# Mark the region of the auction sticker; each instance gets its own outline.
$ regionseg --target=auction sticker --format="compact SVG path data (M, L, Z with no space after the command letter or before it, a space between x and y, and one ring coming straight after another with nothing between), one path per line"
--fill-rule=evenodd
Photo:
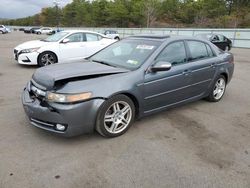
M134 60L128 60L127 63L135 65L139 64L138 63L138 61Z

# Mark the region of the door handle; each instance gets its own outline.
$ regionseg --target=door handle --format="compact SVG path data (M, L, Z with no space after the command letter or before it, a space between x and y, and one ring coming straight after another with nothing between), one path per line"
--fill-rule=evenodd
M212 63L210 66L213 68L217 67L216 66L216 63Z
M190 74L192 72L189 70L185 70L181 73L186 76Z

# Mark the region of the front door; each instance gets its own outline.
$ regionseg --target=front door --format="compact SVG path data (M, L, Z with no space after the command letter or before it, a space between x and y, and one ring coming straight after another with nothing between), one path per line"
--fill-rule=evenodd
M86 34L78 32L80 33L75 33L67 37L68 40L69 38L69 42L65 43L60 43L60 56L59 56L61 61L64 62L71 62L79 60L81 60L85 55L85 35Z

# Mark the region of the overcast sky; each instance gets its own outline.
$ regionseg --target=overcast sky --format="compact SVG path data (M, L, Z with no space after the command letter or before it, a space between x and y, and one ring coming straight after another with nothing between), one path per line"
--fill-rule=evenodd
M53 4L54 0L0 0L0 18L19 18L33 15L40 12L41 10L41 8L46 7L53 6ZM68 3L72 2L72 0L56 0L60 2L60 6L64 6Z

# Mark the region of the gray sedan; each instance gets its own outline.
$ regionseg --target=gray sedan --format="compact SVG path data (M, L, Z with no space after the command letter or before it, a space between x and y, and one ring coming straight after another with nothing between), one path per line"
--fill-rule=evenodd
M113 137L121 135L127 131L135 119L173 107L190 102L205 98L209 101L214 102L221 100L226 90L226 86L230 81L232 77L234 69L234 62L233 55L228 52L223 52L211 43L207 41L190 37L170 36L144 36L140 35L126 38L109 46L85 60L83 62L52 65L38 69L33 75L31 80L24 89L22 97L22 102L26 113L32 125L48 131L66 136L72 136L92 132L96 130L102 135L108 137Z

